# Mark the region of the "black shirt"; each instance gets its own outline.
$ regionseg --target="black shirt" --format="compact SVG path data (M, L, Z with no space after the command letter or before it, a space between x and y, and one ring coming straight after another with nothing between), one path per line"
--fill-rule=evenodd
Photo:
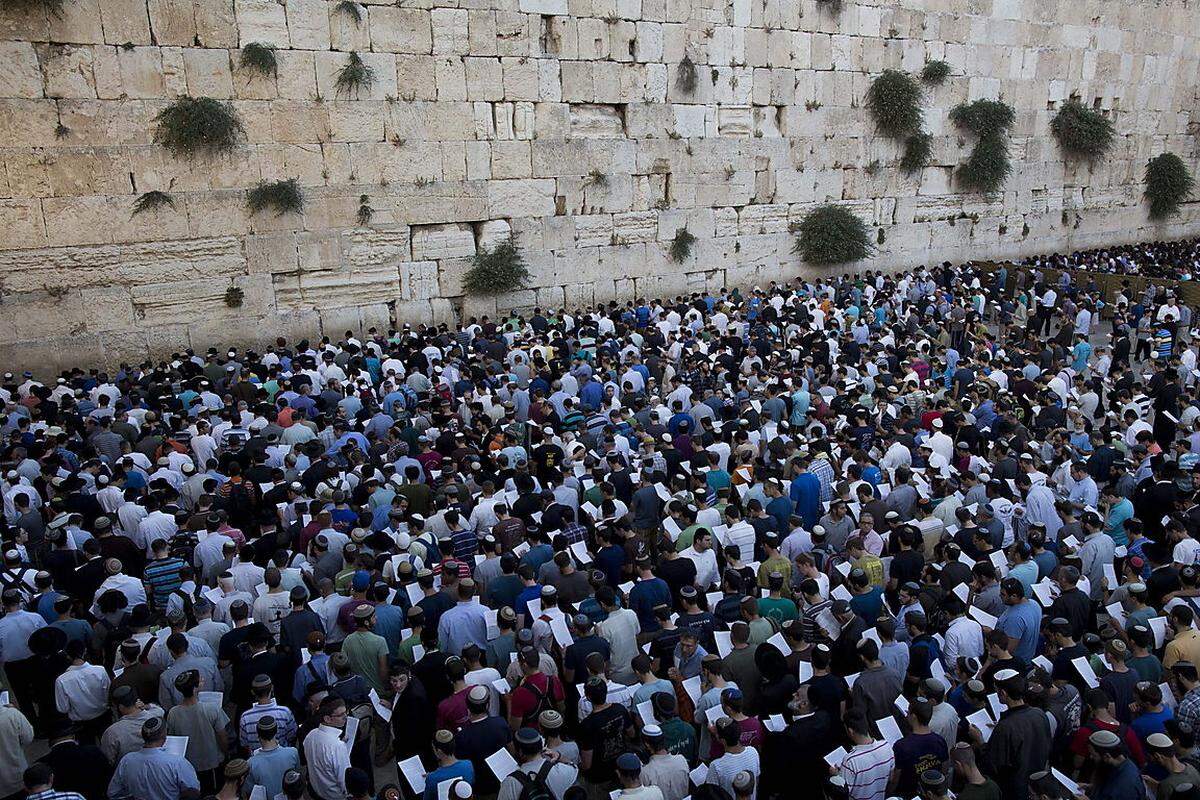
M475 772L474 790L481 793L498 793L499 783L490 767L486 764L485 759L507 745L513 736L507 721L499 717L488 717L477 722L468 722L456 735L456 758L472 761Z
M580 722L577 740L580 751L592 751L591 768L584 771L585 778L594 783L603 783L615 779L615 761L627 748L625 733L632 725L632 719L628 709L618 704L613 704L594 712Z

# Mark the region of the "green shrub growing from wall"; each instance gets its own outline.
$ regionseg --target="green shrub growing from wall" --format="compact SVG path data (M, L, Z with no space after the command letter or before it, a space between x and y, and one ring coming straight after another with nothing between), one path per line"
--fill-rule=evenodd
M493 295L516 290L524 287L528 282L530 275L526 262L513 241L509 239L489 249L481 248L475 255L472 265L464 275L463 284L468 293L475 294Z
M1115 132L1112 121L1099 112L1086 106L1076 98L1072 98L1061 107L1051 121L1050 127L1062 150L1068 155L1092 159L1097 158L1109 150L1114 140Z
M1185 163L1174 153L1166 152L1150 160L1145 168L1145 186L1144 195L1150 204L1150 217L1157 220L1165 218L1179 212L1179 206L1191 195L1194 186L1194 180Z
M260 42L252 42L245 45L242 50L239 61L239 68L266 77L274 76L277 72L277 60L274 47Z
M957 177L960 184L965 190L991 194L1001 188L1011 171L1007 139L1009 131L1015 119L1015 113L1012 107L1002 101L981 99L969 103L961 104L950 111L950 119L957 126L975 135L978 140L968 160L958 168Z
M304 195L296 178L272 182L261 182L247 193L247 207L252 215L268 209L274 210L277 217L289 213L302 213L304 206Z
M224 154L234 149L244 135L243 125L232 104L205 97L181 96L155 117L156 128L154 134L154 141L176 157L191 158Z
M920 76L922 81L930 85L941 85L951 73L951 66L946 62L942 60L932 60L927 62L922 69Z
M825 204L810 211L800 222L794 250L806 262L819 265L841 264L869 257L873 251L868 227L864 221L845 207L833 204Z
M922 124L922 114L921 107L922 91L916 80L906 73L896 70L885 70L872 84L868 90L865 105L881 133L893 138L902 138L919 132Z

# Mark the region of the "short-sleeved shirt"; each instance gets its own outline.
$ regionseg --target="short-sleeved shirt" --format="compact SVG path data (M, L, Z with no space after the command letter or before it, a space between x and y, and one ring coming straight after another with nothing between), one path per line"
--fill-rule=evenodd
M1009 606L998 619L997 628L1010 637L1019 641L1012 655L1029 662L1037 653L1037 644L1042 616L1040 607L1029 599L1025 599L1020 603Z
M918 792L920 776L929 770L941 770L949 755L945 739L940 735L932 732L925 734L909 734L894 744L893 750L896 768L900 774L896 792L904 796L910 796Z
M196 703L189 705L177 705L171 708L166 717L168 734L175 736L188 736L186 759L199 771L210 770L220 766L224 758L217 744L217 733L225 730L230 720L219 703Z
M353 672L363 677L371 687L381 694L387 691L380 676L379 661L380 657L386 660L389 654L387 643L381 636L367 631L355 631L344 640L342 651L347 657Z
M513 691L510 700L510 710L513 715L522 720L533 713L539 704L539 692L546 696L549 703L559 703L563 701L564 694L561 682L557 677L538 672L525 678ZM528 727L537 727L536 720L530 720Z
M627 708L618 704L613 704L601 710L594 711L580 723L577 741L581 751L592 751L591 767L585 771L585 778L594 783L603 783L615 778L615 761L626 749L625 732L632 724L632 718Z

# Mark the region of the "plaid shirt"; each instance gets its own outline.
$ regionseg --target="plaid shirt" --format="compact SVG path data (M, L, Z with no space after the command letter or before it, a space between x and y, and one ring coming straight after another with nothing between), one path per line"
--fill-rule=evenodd
M586 540L587 530L583 525L577 522L571 522L563 527L561 533L567 540L569 545Z
M1191 726L1194 731L1200 723L1200 687L1196 687L1186 693L1179 703L1175 711L1176 719Z
M57 791L53 789L48 789L41 792L27 794L27 800L85 800L82 795L75 792L71 792Z
M818 458L811 462L809 466L809 471L817 477L820 483L819 500L824 503L830 501L833 496L833 484L836 478L835 473L832 466L828 460L824 458Z

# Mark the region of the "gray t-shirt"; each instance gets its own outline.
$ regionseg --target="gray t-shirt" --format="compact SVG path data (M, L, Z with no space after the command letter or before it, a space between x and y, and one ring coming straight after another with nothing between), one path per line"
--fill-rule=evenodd
M175 705L167 714L167 727L169 735L188 736L186 757L199 773L222 765L223 757L217 743L217 734L225 730L230 720L220 705L213 703L196 703L188 705Z

